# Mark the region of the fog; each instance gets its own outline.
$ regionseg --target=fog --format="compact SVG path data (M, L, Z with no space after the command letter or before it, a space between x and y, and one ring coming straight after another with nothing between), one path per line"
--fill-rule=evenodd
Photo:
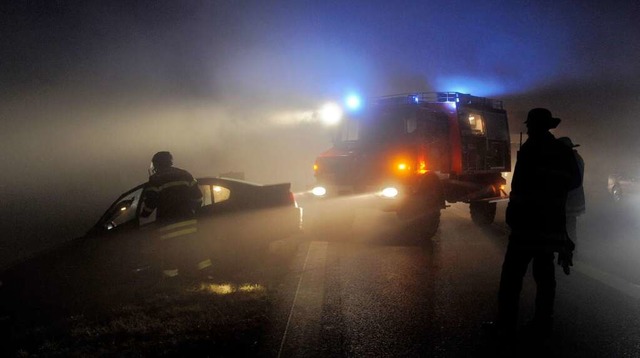
M613 6L595 1L515 2L501 5L479 2L366 2L313 4L306 2L217 1L182 3L149 1L108 3L89 1L82 4L50 3L8 4L1 23L0 108L1 177L0 266L43 248L83 234L120 193L147 180L150 157L159 149L173 152L176 166L189 170L196 176L213 176L230 171L243 171L247 180L260 183L291 182L295 191L302 191L313 183L312 163L317 154L330 146L330 130L316 121L313 112L327 100L340 101L349 90L369 96L416 91L456 91L503 99L509 114L513 141L517 142L528 108L545 106L563 120L555 135L572 137L587 162L586 185L589 191L604 192L607 172L638 158L640 67L640 27L632 15L638 13L638 3L629 0Z
M27 108L20 103L5 103L0 114L16 120L3 127L2 141L9 155L3 158L3 167L12 169L4 173L2 185L2 203L3 255L18 251L20 256L33 250L34 244L46 246L50 243L82 235L121 193L147 180L151 156L160 149L173 152L175 166L189 170L195 176L215 176L229 172L243 172L247 180L265 184L290 182L294 191L304 190L313 183L313 163L315 156L330 145L330 132L312 118L308 111L292 108L272 109L262 106L263 114L253 110L243 111L214 102L179 100L138 103L120 107L114 107L94 103L89 107L75 103L69 105L59 98L39 100L38 105ZM46 117L47 121L33 121L33 119Z

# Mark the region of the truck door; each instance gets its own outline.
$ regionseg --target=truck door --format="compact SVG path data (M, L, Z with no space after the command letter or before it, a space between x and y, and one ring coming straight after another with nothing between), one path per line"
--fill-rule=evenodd
M473 172L487 170L488 168L485 161L487 150L487 140L485 118L482 111L478 110L464 108L460 113L459 121L461 134L462 154L462 168L463 172Z
M450 166L449 154L450 150L448 136L449 136L448 119L444 113L423 109L418 114L418 126L417 131L421 137L421 140L424 145L424 150L426 154L427 168L432 171L443 172L449 172Z
M460 113L460 122L463 158L463 171L471 172L484 171L510 171L510 140L506 113L498 111L484 111L477 109L465 108Z
M487 169L491 170L510 171L511 169L511 164L510 137L506 113L502 112L484 112L483 117L485 121L487 141L487 146L486 161Z

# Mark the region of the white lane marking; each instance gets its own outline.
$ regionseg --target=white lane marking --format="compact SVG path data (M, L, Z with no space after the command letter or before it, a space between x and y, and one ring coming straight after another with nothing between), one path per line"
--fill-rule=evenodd
M323 280L322 284L318 285L317 279L324 275L324 268L326 261L326 255L328 242L324 242L312 241L308 248L300 277L297 286L285 329L281 342L277 357L280 358L283 352L285 343L287 338L300 292L305 291L307 295L315 293L320 294L324 289ZM321 309L322 302L315 302L315 304L306 302L307 306L321 306L319 307L304 307L305 310L310 311ZM309 270L313 270L308 284L310 287L303 286L303 280L306 274ZM310 301L308 298L301 301ZM309 265L310 261L314 263Z
M613 275L600 270L581 261L574 261L574 268L576 271L619 291L636 299L640 299L640 285L635 284Z
M311 249L311 244L310 244L307 251L301 274L299 279L294 297L286 325L279 349L277 357L280 358L282 353L288 332L290 324L294 309L297 299L304 274L307 266L309 256Z

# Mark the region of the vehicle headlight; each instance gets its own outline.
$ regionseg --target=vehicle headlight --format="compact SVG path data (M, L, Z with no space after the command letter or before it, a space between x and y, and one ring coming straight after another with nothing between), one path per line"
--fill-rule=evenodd
M326 188L325 188L321 186L316 186L318 187L314 187L311 192L312 192L313 195L318 196L322 196L326 195L327 191Z
M342 108L334 103L327 103L321 108L319 112L321 120L326 124L331 126L336 125L341 121L343 114Z
M399 193L398 189L394 187L386 187L381 191L381 195L384 197L389 198L395 198Z

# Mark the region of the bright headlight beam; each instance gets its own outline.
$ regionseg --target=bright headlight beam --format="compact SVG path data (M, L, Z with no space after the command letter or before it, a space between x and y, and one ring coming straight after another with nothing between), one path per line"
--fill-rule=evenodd
M325 188L321 186L317 186L312 189L312 194L316 196L322 196L326 195L327 191L326 188Z
M388 198L392 198L396 197L399 193L397 189L393 187L387 187L382 190L381 195Z
M323 122L328 125L334 125L340 122L342 118L343 112L341 108L335 103L327 103L319 110L320 117Z

